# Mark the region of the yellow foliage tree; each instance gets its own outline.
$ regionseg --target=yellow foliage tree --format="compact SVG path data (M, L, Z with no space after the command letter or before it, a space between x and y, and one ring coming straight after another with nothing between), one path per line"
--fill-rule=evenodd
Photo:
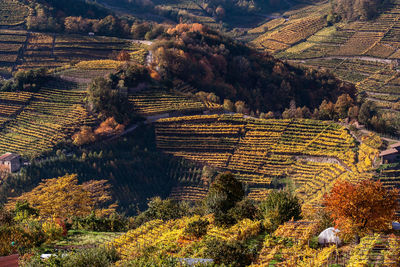
M78 179L76 174L68 174L58 178L44 180L35 188L31 191L23 194L19 197L12 199L7 205L7 207L12 210L17 202L26 201L34 208L38 209L41 217L52 217L67 218L71 216L84 216L89 215L93 210L98 215L106 215L115 211L116 204L107 205L109 206L104 209L99 207L111 200L110 190L110 185L106 184L107 180L101 180L97 181L93 180L87 182L81 185L78 184Z

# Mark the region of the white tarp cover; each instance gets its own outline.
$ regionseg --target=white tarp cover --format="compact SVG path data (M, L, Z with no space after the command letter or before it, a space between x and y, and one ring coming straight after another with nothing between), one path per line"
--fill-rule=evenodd
M392 226L393 230L397 230L396 231L400 230L400 223L398 222L392 222Z
M321 232L319 236L318 235L318 240L319 244L334 244L339 245L341 244L341 240L340 239L337 235L340 231L340 230L333 228L335 227L330 227Z

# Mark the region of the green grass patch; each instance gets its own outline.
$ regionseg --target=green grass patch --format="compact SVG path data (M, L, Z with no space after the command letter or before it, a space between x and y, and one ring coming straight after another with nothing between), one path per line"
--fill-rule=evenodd
M81 230L69 230L68 235L65 239L58 241L53 245L58 246L78 246L95 245L100 244L111 241L122 234L123 233L107 232L97 232Z

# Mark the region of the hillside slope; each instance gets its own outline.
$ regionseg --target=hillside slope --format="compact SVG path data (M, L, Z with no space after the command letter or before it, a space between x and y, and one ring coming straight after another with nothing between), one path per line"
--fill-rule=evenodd
M390 113L399 114L400 87L398 69L400 32L398 26L400 5L400 1L388 1L372 20L366 21L355 21L351 22L343 21L336 22L328 21L330 8L329 3L323 3L292 10L283 14L286 19L278 18L249 31L255 37L252 42L258 49L269 52L280 58L296 63L310 66L316 69L327 69L342 79L355 84L359 92L366 92L369 100L373 101L384 113Z

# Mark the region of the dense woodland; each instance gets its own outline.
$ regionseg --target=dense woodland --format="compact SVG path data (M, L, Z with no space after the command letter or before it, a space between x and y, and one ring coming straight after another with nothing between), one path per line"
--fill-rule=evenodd
M333 7L333 12L337 13L340 17L346 20L368 20L373 18L377 16L379 12L386 4L390 4L391 0L360 0L356 1L350 0L335 0L331 2Z
M245 101L252 110L260 112L277 111L282 111L289 106L290 102L294 101L297 106L307 106L311 109L319 106L322 100L336 101L337 97L345 93L354 96L355 92L354 86L340 81L329 73L319 72L308 69L297 68L278 60L267 54L258 52L221 35L210 29L199 24L182 24L167 30L168 36L153 45L152 49L154 54L156 67L160 68L160 74L164 79L171 80L177 77L201 90L214 93L222 99L229 99L233 101Z

